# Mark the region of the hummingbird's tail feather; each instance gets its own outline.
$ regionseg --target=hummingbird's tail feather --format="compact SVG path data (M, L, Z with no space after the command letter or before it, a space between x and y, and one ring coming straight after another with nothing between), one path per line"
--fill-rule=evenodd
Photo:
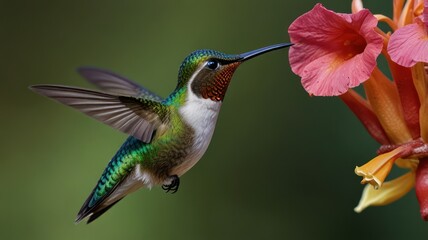
M141 166L140 151L143 151L147 144L131 136L128 138L108 164L93 190L82 206L77 215L75 222L77 223L89 216L88 223L96 219L124 197L142 187L146 186L150 187L153 183L153 181L150 173Z
M98 186L100 185L100 181L85 202L81 208L76 218L75 222L78 223L85 218L89 216L89 218L87 222L88 224L96 219L103 214L113 206L127 195L133 192L146 185L145 180L141 179L140 171L135 169L140 168L139 164L131 173L120 181L110 190L106 193L100 198L93 197L99 191Z
M161 97L144 87L126 78L114 73L107 70L91 67L81 67L77 69L78 73L82 76L87 80L101 89L105 91L127 96L142 97L156 101L160 102L164 100Z
M93 221L94 220L102 214L123 198L123 197L115 201L112 204L106 205L102 203L112 194L118 186L119 184L118 182L109 193L104 195L102 198L95 201L95 204L92 203L94 198L94 194L95 194L97 190L98 184L97 185L89 196L84 203L79 211L75 220L75 223L78 223L87 217L90 216L87 223L89 223L89 220ZM96 215L95 218L91 216Z
M78 223L84 219L89 216L87 223L88 224L96 219L103 214L118 202L123 199L126 195L140 188L141 184L134 184L134 186L129 186L129 177L125 177L125 179L119 182L107 193L99 199L95 200L95 203L93 203L94 199L94 195L97 191L97 187L95 188L82 206L78 213L76 218L75 223Z
M88 224L95 220L103 214L121 200L124 198L120 198L120 199L109 205L103 208L88 210L90 209L81 209L81 210L77 216L75 222L76 224L80 222L87 217L89 217L86 223Z
M88 224L95 220L103 214L117 203L121 200L124 198L122 198L118 200L110 205L95 212L89 216L87 223Z
M138 99L133 97L119 96L113 94L74 87L55 85L35 85L30 87L30 89L42 95L46 96L66 105L70 106L86 114L87 115L140 140L147 143L151 141L154 132L162 123L166 117L167 107L159 102L148 99Z
M78 213L76 218L75 221L76 224L80 223L82 220L91 214L91 212L87 206L90 199L92 199L92 195L94 194L91 194L87 199L83 205L82 206Z

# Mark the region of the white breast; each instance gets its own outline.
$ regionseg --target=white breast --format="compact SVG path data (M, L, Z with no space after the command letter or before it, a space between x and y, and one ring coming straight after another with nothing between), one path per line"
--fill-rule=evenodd
M203 155L207 149L212 137L215 127L219 111L221 106L221 102L215 102L211 100L199 98L190 91L185 103L180 109L179 112L184 122L194 129L194 142L192 147L189 151L189 155L184 162L173 170L173 173L180 176L190 169Z

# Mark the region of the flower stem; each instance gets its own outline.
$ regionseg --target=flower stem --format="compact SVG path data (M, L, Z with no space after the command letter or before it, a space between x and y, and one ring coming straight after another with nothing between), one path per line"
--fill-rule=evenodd
M402 11L404 3L404 0L394 0L393 3L393 18L394 22L398 22L398 21L400 18Z
M416 63L411 69L414 85L418 94L419 99L421 103L419 113L419 118L421 135L422 139L428 142L428 111L427 106L428 108L428 93L427 95L428 80L425 69L424 63Z
M397 90L394 84L376 67L371 76L364 84L365 92L373 111L377 116L383 128L391 141L396 144L404 143L412 139L404 119L399 97Z
M386 58L390 68L393 79L397 87L399 94L403 112L404 118L406 122L413 139L420 138L420 122L419 122L420 101L415 87L413 83L412 73L410 69L399 65L394 62L390 59L389 55L386 56Z
M393 20L389 18L384 15L380 14L376 14L375 17L379 20L377 21L384 22L389 25L389 26L394 32L397 28L397 26Z
M413 22L414 14L413 12L414 0L408 0L404 6L402 10L398 24L398 27L402 27Z

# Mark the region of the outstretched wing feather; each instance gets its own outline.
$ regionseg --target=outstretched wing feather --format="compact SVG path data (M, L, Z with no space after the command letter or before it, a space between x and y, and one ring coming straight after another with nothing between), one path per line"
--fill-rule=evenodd
M87 80L101 89L105 91L110 92L121 95L128 96L132 96L136 97L149 99L155 101L161 102L163 99L159 96L146 88L124 77L110 71L102 69L91 67L81 67L76 71Z
M165 107L162 103L148 99L113 95L113 94L96 91L80 88L56 85L35 85L30 88L40 94L46 96L64 104L72 107L86 114L87 115L100 121L127 134L135 137L146 143L150 142L153 133L156 128L161 125L164 117Z

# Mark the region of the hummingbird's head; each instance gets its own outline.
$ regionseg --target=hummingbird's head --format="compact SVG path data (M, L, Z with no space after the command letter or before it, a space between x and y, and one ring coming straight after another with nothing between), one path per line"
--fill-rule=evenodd
M198 98L210 99L213 101L223 101L228 86L232 78L234 72L241 63L254 57L270 51L290 46L293 44L287 43L283 44L278 44L266 47L240 54L231 55L212 50L199 50L195 51L185 58L180 67L179 72L177 89L187 86Z

